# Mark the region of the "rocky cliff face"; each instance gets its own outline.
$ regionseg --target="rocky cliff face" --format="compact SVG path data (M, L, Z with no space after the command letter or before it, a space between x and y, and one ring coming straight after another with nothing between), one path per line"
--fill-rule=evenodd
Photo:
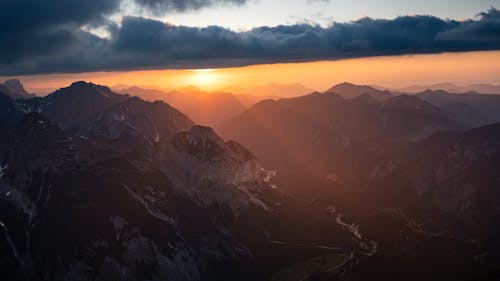
M257 159L247 150L235 142L226 142L216 134L211 128L195 126L189 131L176 134L169 143L163 145L159 157L162 169L174 179L179 192L185 193L194 198L202 206L219 205L224 204L230 207L234 212L238 212L241 208L246 207L250 204L255 204L269 211L271 208L258 199L259 194L266 185L263 181L262 167ZM190 167L187 171L184 167Z

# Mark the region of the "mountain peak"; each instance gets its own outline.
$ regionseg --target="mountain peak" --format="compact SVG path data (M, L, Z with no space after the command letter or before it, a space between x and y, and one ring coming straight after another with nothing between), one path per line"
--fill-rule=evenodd
M13 99L28 99L34 97L34 95L27 92L24 87L20 80L16 79L10 79L3 82L5 83L0 83L0 93L2 93L12 98Z
M393 97L393 94L386 90L385 91L379 90L367 85L356 85L348 82L344 82L334 86L326 91L325 93L335 93L341 96L346 99L351 99L360 96L364 94L368 94L369 95L377 100L382 101Z
M91 82L81 81L77 81L72 83L69 87L61 88L52 94L64 94L87 95L95 95L104 97L109 98L117 95L109 89L109 88L105 86L97 85Z
M83 87L93 85L93 83L84 81L82 80L83 81L78 81L74 82L69 86L71 87Z
M348 82L344 82L337 84L332 87L325 92L344 92L347 90L352 91L363 92L359 94L362 94L371 91L378 91L378 90L370 86L366 85L358 85Z
M422 95L429 94L438 94L443 95L450 94L447 91L443 90L438 90L426 89L426 90L418 94L424 94Z
M203 126L196 125L191 128L189 132L191 137L194 139L209 139L215 142L220 143L224 143L223 139L217 135L213 129L212 128Z
M8 87L13 87L20 88L24 89L22 84L20 80L18 79L9 79L4 82L4 85Z
M347 82L343 82L341 83L340 83L334 86L335 87L361 87L361 86L353 84L354 83Z

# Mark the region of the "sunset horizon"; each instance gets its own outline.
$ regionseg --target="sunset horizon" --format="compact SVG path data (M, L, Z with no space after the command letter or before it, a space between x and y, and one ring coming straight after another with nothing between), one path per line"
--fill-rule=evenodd
M0 0L0 280L5 281L442 281L500 281L500 0L355 0Z
M22 81L30 92L41 95L47 94L59 88L65 87L75 81L82 80L112 87L119 85L162 88L166 90L182 89L188 86L194 86L209 92L224 91L229 88L237 86L242 87L252 87L270 84L301 84L316 91L324 91L336 84L343 82L380 86L394 89L408 87L414 85L425 85L445 83L457 84L463 86L474 84L500 84L497 73L500 73L500 65L496 63L500 58L500 51L483 51L478 52L427 54L388 56L312 62L261 64L239 67L232 67L213 69L166 69L59 74L53 74L18 76L8 76L0 77L0 81L11 79L18 79Z

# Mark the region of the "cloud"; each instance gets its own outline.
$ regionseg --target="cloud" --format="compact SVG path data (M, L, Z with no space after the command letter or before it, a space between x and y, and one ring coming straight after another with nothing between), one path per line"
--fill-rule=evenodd
M245 32L237 32L218 26L201 28L173 25L140 17L124 17L120 26L107 22L104 16L112 11L114 5L97 2L93 5L78 8L96 11L92 17L81 15L77 12L72 16L61 17L57 20L39 20L43 24L35 31L26 27L29 32L19 34L8 32L10 45L0 44L0 75L14 75L59 72L73 72L157 68L165 67L178 68L208 68L265 63L350 58L371 56L450 52L480 50L500 50L500 12L493 8L486 12L479 14L477 20L458 21L446 20L431 16L403 16L391 20L364 18L353 22L343 23L333 22L328 28L310 24L284 25L275 27L259 27ZM90 23L107 26L111 35L103 39L75 27ZM183 9L198 7L186 3ZM174 5L175 1L162 1Z
M312 4L318 2L328 3L332 1L330 0L308 0L306 1L308 4Z
M169 11L179 11L194 10L217 5L240 5L245 4L249 0L133 0L138 4L143 7L147 8L151 11L155 12L156 11L164 12Z

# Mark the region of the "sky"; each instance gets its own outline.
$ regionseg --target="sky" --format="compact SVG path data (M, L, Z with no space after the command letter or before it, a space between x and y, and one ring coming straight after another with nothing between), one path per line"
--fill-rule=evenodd
M294 24L298 22L310 22L327 25L333 21L340 22L352 21L366 16L389 19L399 16L418 14L423 15L432 15L440 17L460 20L470 18L481 12L493 7L500 8L500 0L421 0L417 1L411 0L332 0L328 1L320 0L254 0L243 6L220 6L208 9L188 11L184 13L171 13L156 18L160 20L171 22L178 25L199 26L218 25L237 30L247 30L259 26L273 26L285 24Z
M358 76L365 80L384 79L370 72L364 62L391 73L390 57L398 61L400 73L412 74L416 82L428 71L434 73L429 78L463 81L460 74L449 68L447 78L431 68L420 73L411 70L411 64L417 65L434 57L440 64L457 66L460 61L462 73L467 73L467 81L480 82L495 81L492 63L497 58L500 42L500 0L423 0L419 1L387 0L359 0L353 1L325 0L127 0L1 0L0 8L0 81L10 77L21 77L35 86L60 84L67 77L85 77L108 82L133 77L144 77L143 81L154 80L163 85L170 80L197 83L211 89L229 82L222 77L231 77L232 81L245 84L253 77L252 83L258 84L268 76L280 81L280 74L262 76L249 74L248 69L265 73L269 69L283 73L291 73L300 67L325 79L333 75L325 67L321 73L312 68L327 65L333 69L343 66L345 70L335 70L336 77L357 78L346 74L355 65L362 68L353 72L365 73ZM316 88L330 82L311 79L308 83ZM409 78L391 75L393 85ZM481 66L468 70L464 65L477 65L480 60ZM145 73L154 73L156 78L147 79ZM214 71L191 71L196 69L218 69ZM247 79L235 79L245 72ZM302 81L300 75L288 75Z
M377 57L349 59L332 61L321 61L302 63L284 63L257 65L242 67L201 70L150 70L81 73L73 74L61 74L12 77L21 79L30 91L40 93L49 92L57 88L64 87L79 79L109 86L131 86L135 85L147 88L179 89L188 86L195 86L207 91L218 91L230 87L248 87L264 85L272 83L286 84L299 83L313 90L323 91L338 83L345 82L360 84L376 85L393 88L401 88L415 84L425 85L449 82L462 86L478 83L485 83L498 84L500 80L500 51L490 51L486 52L473 52Z

